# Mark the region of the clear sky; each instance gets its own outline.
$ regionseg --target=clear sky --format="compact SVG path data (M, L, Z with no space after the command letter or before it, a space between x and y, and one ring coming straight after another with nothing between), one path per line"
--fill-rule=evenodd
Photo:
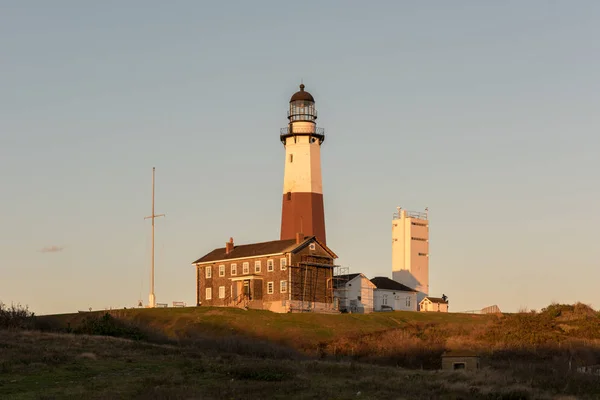
M320 124L329 134L321 150L328 245L340 256L339 263L370 276L391 276L391 219L397 205L417 212L430 207L430 294L449 296L452 311L472 310L495 304L509 312L524 307L538 309L552 303L581 301L600 308L600 250L599 241L600 165L600 1L302 1L104 1L100 2L0 0L0 301L26 304L37 313L70 312L91 308L134 306L148 297L150 237L151 170L157 168L156 211L168 215L156 221L156 301L195 303L194 261L232 236L237 244L279 239L284 157L278 129L285 126L288 101L302 79L316 99Z

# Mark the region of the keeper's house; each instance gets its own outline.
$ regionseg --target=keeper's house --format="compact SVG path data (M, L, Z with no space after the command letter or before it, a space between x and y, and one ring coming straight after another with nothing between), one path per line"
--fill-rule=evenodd
M232 237L224 248L217 248L193 262L197 271L197 306L239 307L269 310L275 312L300 312L304 311L333 312L333 277L334 261L338 256L315 236L306 237L298 233L295 239L289 239L235 246Z

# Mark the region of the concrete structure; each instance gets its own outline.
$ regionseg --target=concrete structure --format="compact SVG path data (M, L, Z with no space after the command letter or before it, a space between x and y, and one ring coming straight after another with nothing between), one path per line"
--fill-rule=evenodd
M423 312L448 312L449 304L447 298L426 297L420 301L419 306L419 310Z
M476 370L480 368L480 359L479 355L473 352L467 351L446 351L442 356L442 369L451 371L456 370L466 370L471 371Z
M417 311L418 302L417 301L417 291L386 277L376 277L370 280L375 285L373 297L374 311Z
M280 130L280 139L285 147L285 162L280 240L294 239L297 232L302 232L310 236L316 236L322 243L326 245L326 238L323 195L321 171L320 148L325 138L324 129L316 126L317 113L313 96L308 92L304 90L305 86L301 83L300 90L290 98L288 117L289 121L288 126Z
M577 368L577 372L579 373L592 375L596 375L600 376L600 363L599 365L581 366Z
M224 248L217 248L193 262L197 271L197 305L252 308L270 310L276 312L317 311L333 311L333 277L334 261L338 256L316 237L298 234L295 239L282 240L236 246L231 238Z
M393 217L392 226L392 279L404 285L414 289L418 292L417 297L419 304L424 297L429 294L429 225L427 212L422 213L418 212L411 212L404 210L399 207Z
M340 299L339 308L341 312L364 313L369 313L374 311L373 295L375 286L366 276L361 273L354 274L334 276L334 295Z

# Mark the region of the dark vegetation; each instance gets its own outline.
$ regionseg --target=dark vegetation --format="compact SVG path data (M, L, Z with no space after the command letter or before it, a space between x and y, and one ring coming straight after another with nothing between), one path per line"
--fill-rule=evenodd
M29 311L27 307L24 307L19 304L8 306L1 302L0 303L0 329L31 329L36 327L34 313Z
M266 398L297 396L305 398L356 398L359 391L363 398L470 398L509 399L557 398L561 395L577 398L600 398L600 377L576 373L576 366L600 364L600 313L581 303L573 305L552 304L539 312L493 315L394 312L363 315L274 314L269 312L211 308L164 309L144 310L137 309L37 317L20 306L0 307L0 328L29 330L28 335L3 334L0 350L0 375L15 376L23 385L12 385L0 377L0 399L5 394L15 395L40 374L49 374L55 379L73 369L78 387L73 399L84 393L87 397L112 398L245 398L251 395ZM476 373L448 373L439 371L442 352L450 350L476 350L482 357L483 369ZM99 389L87 379L108 379L106 369L126 369L135 366L131 371L109 379L110 385ZM70 397L58 390L48 398ZM87 383L79 382L82 370ZM69 350L57 350L69 343ZM124 386L120 389L113 386L118 382ZM31 355L25 356L26 347ZM38 347L44 351L31 351Z

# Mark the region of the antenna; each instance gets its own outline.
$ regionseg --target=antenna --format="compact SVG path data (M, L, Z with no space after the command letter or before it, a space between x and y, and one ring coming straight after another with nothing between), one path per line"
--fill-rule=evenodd
M164 214L155 214L155 167L153 167L152 172L152 214L144 219L152 219L152 230L151 261L151 277L150 281L149 306L150 308L154 308L156 305L155 301L154 286L154 278L155 256L155 223L154 219L166 215Z

